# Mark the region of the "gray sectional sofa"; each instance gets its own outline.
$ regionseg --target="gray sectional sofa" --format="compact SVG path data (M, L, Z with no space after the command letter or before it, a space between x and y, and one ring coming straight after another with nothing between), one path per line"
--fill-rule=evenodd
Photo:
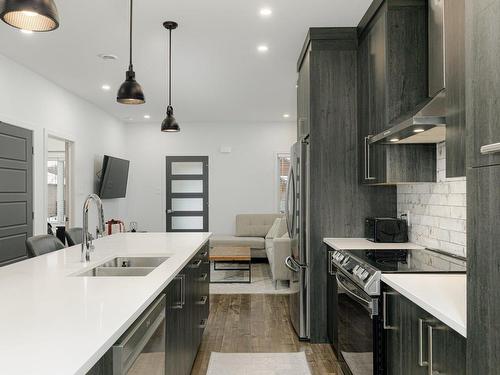
M276 286L278 280L288 281L291 277L290 271L284 264L285 258L291 254L290 243L287 232L286 221L282 214L240 214L236 216L236 233L233 235L213 235L210 240L210 247L249 246L251 249L252 258L267 258L270 264L273 280Z

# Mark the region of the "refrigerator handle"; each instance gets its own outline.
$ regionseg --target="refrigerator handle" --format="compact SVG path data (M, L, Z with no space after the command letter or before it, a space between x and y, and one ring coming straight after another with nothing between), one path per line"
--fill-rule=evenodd
M294 233L292 233L294 229L295 211L295 181L293 168L291 164L288 176L287 186L286 193L285 210L285 214L288 233L289 237L293 239ZM293 195L292 205L291 209L292 214L291 219L290 218L290 193L294 194ZM293 221L290 224L290 220Z
M285 260L284 262L287 268L288 268L293 272L297 272L301 269L297 267L296 264L295 265L291 256L288 256Z

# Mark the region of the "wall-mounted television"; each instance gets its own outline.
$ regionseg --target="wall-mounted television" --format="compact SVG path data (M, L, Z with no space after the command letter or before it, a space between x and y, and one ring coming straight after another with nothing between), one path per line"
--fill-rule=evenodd
M104 156L98 194L101 199L124 198L126 195L129 167L130 161L105 155Z

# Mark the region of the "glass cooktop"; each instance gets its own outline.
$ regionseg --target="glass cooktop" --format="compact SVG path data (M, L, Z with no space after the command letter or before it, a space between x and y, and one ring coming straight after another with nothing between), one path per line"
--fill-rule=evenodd
M414 249L412 250L349 250L348 253L383 273L417 273L421 272L438 273L466 273L466 259L451 256L435 251L425 249L419 250Z

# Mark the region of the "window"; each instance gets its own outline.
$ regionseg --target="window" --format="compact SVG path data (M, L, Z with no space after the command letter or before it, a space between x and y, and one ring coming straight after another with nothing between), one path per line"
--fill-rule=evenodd
M286 153L282 153L277 156L278 181L278 210L283 213L285 212L286 192L287 187L288 177L290 166L290 154Z

